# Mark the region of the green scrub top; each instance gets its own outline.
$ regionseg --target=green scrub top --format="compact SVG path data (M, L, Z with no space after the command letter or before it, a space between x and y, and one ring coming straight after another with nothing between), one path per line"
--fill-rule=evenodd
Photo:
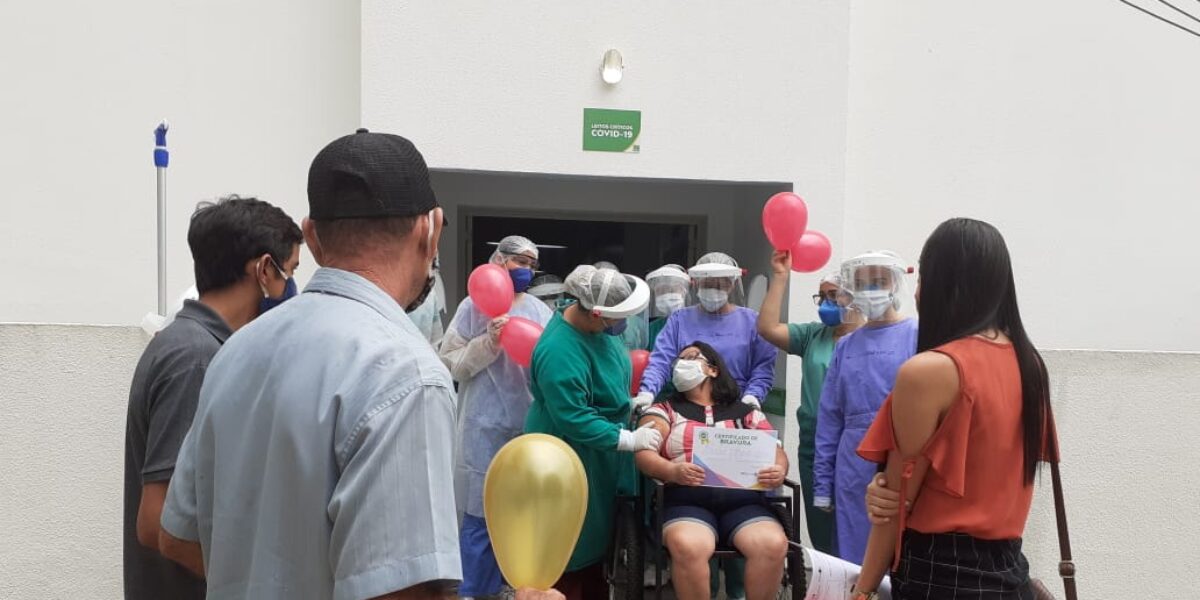
M667 321L667 317L661 317L651 321L650 320L648 332L648 345L647 350L653 352L655 346L655 342L658 336L665 327Z
M801 404L796 413L800 425L801 439L801 453L811 459L814 452L814 443L819 402L826 374L835 348L834 337L834 329L819 322L812 322L803 324L788 323L789 337L788 353L802 358Z
M819 322L802 324L788 324L789 342L788 353L802 357L801 404L796 413L799 424L799 470L802 482L809 533L816 549L826 553L835 553L832 515L815 508L812 500L813 478L812 472L815 453L815 441L819 404L826 375L835 348L834 329Z
M583 528L566 571L576 571L603 561L612 534L614 501L620 485L633 476L632 456L616 450L620 430L626 428L631 408L629 392L633 372L628 353L618 337L580 332L570 325L560 312L555 314L541 336L533 354L530 376L533 401L525 422L525 433L543 433L556 436L568 443L578 455L585 469L589 488L587 510Z

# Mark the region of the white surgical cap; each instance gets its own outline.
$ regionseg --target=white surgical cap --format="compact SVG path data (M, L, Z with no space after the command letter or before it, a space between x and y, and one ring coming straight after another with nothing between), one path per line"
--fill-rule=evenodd
M522 236L513 235L503 238L497 245L497 247L491 258L491 262L496 262L503 257L518 255L526 255L535 259L539 258L539 254L538 247L530 240Z
M577 299L584 309L591 310L597 306L616 306L629 297L632 293L629 281L621 274L615 270L609 269L598 269L590 265L580 265L565 280L566 292Z
M726 254L721 252L711 252L704 255L697 261L696 265L713 264L727 265L733 267L739 267L738 263L733 258Z

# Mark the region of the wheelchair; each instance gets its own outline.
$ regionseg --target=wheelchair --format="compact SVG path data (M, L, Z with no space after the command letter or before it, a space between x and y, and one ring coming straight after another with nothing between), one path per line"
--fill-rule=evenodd
M665 484L640 476L638 485L640 489L636 495L617 497L614 515L614 529L609 553L605 565L605 576L609 586L611 600L643 600L644 576L646 560L651 560L655 570L654 600L662 600L664 586L663 577L668 552L662 540ZM805 555L800 540L802 498L800 484L786 479L783 487L790 490L791 495L768 495L767 500L788 537L789 545L781 588L778 596L779 600L803 600L807 592ZM742 556L735 548L719 545L712 558L736 558Z

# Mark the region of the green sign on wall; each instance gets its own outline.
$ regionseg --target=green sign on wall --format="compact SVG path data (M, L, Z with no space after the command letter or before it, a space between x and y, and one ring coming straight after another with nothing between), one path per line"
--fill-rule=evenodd
M584 108L583 150L588 151L619 152L640 152L639 140L641 121L641 111L589 108Z

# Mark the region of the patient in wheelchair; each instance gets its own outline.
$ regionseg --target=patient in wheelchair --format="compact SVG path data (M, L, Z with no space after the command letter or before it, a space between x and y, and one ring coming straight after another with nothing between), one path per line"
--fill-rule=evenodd
M703 468L692 463L692 433L696 427L738 428L774 431L764 414L754 406L741 402L742 395L720 355L708 344L696 341L681 351L673 368L674 396L647 409L637 425L657 428L664 437L659 452L646 450L636 453L637 467L648 476L664 483L663 541L670 554L675 591L679 600L708 600L710 591L709 561L717 547L737 549L746 559L745 582L747 600L769 600L775 597L781 584L788 546L785 531L774 515L762 491L700 487L705 477ZM764 465L757 479L767 490L782 486L789 466L785 452L779 446L773 465Z

